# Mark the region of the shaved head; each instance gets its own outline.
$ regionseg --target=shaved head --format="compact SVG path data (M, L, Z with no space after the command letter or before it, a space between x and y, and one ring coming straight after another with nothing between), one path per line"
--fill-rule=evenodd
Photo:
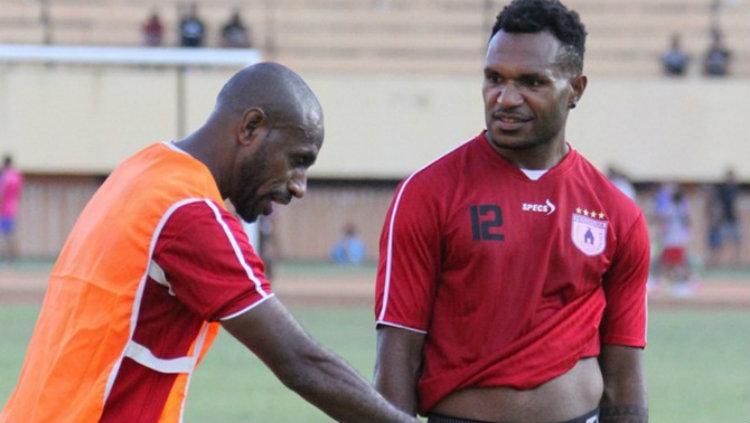
M307 132L322 129L322 109L314 93L298 74L286 67L277 63L265 62L246 67L234 75L224 86L218 95L216 107L218 111L241 114L250 108L256 107L264 111L273 127L296 127Z
M215 108L203 126L176 144L208 167L214 177L222 197L231 201L237 213L246 221L252 221L262 214L271 214L274 204L287 204L294 198L303 198L307 184L307 170L315 161L323 143L324 129L322 108L313 92L298 74L280 64L265 62L246 67L235 74L225 84L218 95Z

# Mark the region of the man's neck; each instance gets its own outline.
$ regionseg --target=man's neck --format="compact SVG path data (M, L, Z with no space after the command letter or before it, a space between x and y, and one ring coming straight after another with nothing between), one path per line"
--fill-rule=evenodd
M204 140L200 139L203 134L201 129L195 133L175 142L174 144L197 160L203 163L210 171L222 195L226 198L226 183L223 179L223 175L221 171L221 167L218 162L222 159L218 156L214 146Z
M520 150L510 149L500 147L488 138L489 144L494 150L520 168L531 170L539 170L550 169L559 163L569 153L570 149L563 137L553 140L548 143L542 144L532 148Z

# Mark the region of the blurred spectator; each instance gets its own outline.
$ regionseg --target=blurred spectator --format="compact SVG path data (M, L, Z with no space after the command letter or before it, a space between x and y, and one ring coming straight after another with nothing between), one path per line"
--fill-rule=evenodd
M181 45L183 47L200 47L204 45L205 31L205 26L202 20L198 17L196 4L192 3L189 7L189 13L182 18L179 26Z
M221 34L221 46L227 48L247 48L251 47L251 44L248 30L242 21L239 10L235 9L232 14L228 22L222 27Z
M674 293L678 295L687 295L693 292L692 276L688 252L688 246L691 236L689 210L683 191L677 189L672 194L670 202L663 214L661 240L662 250L659 261L660 269L660 276L669 283Z
M611 182L627 196L631 199L635 201L636 193L635 189L633 185L628 176L624 174L621 170L615 167L610 165L607 170L607 175Z
M144 45L152 47L161 46L163 42L163 36L164 28L157 12L155 10L143 25L142 30Z
M671 48L662 55L662 63L665 74L672 76L680 76L685 75L690 58L688 54L681 49L681 38L679 34L676 33L672 35L671 42Z
M13 167L13 161L11 155L5 155L3 162L2 173L0 173L0 233L2 236L3 242L2 259L12 261L16 259L18 255L17 242L15 234L17 213L19 209L23 180L21 173Z
M653 217L649 220L654 226L651 241L652 256L654 259L652 262L653 278L649 278L649 289L657 287L663 275L663 267L661 258L663 254L664 247L663 243L664 239L664 235L667 231L667 223L672 212L672 198L677 188L676 183L664 183L659 185L658 189L653 198Z
M735 174L732 169L728 169L722 182L714 187L712 195L709 199L709 244L710 254L708 262L709 266L716 266L720 264L720 258L726 244L730 245L729 251L730 263L734 265L740 264L740 258L742 246L741 229L737 207L737 203L740 192Z
M672 198L674 193L677 189L677 185L674 183L665 183L660 185L659 189L654 197L654 210L657 220L663 220L664 216L668 213L671 206Z
M708 76L724 76L728 74L728 70L731 53L724 44L723 39L723 35L721 31L718 27L713 27L711 31L711 44L704 57L704 74Z
M356 227L352 224L347 224L344 229L344 237L336 243L331 250L330 255L333 262L340 264L360 264L364 261L365 255L365 247L364 243L358 235Z

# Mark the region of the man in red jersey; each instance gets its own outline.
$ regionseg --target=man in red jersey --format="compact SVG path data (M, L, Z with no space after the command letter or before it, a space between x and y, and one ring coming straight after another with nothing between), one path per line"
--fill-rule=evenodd
M180 141L153 144L128 158L113 171L82 212L56 261L17 387L0 414L1 423L152 423L181 422L189 379L221 325L263 361L285 385L340 422L416 422L415 418L396 409L347 363L315 342L301 327L272 292L261 261L251 247L238 219L225 208L224 199L230 199L240 217L249 221L272 212L272 203L286 204L306 193L306 172L318 155L324 135L322 110L313 92L297 74L280 64L260 63L237 72L222 88L213 113L201 128Z
M487 130L406 178L398 187L384 223L376 289L377 353L375 387L402 410L428 416L428 422L579 423L645 423L648 417L641 361L646 339L646 284L650 248L644 218L638 207L564 140L567 115L581 98L588 80L582 73L586 32L577 15L555 0L515 0L498 15L487 49L483 88Z

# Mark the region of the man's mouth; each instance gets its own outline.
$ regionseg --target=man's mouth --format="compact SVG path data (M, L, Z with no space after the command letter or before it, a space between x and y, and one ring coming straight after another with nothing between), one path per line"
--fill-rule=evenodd
M291 195L278 195L270 197L270 201L273 202L283 205L288 205L291 201L292 198Z
M520 115L507 114L501 113L495 113L493 117L499 128L504 131L515 131L519 129L532 120L532 118Z
M263 209L262 214L266 216L270 215L273 211L273 201L270 201L270 200L264 205Z

